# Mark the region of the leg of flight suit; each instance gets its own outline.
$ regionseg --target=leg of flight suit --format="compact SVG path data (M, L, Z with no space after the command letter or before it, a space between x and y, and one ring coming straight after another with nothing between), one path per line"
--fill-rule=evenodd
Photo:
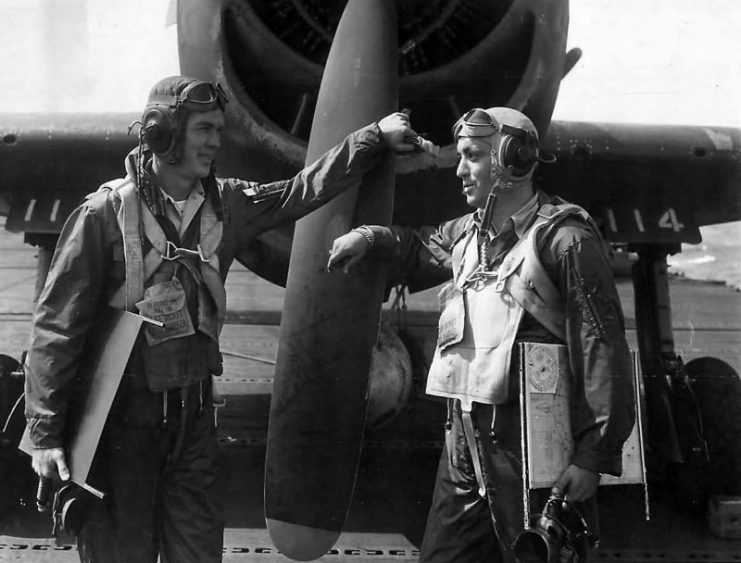
M96 458L92 482L107 494L104 502L93 501L78 539L79 558L85 563L155 563L159 550L156 520L161 476L169 448L175 438L171 428L163 427L162 395L143 389L135 389L129 377L125 377L114 402Z
M494 531L488 502L478 494L479 486L477 482L470 452L467 446L459 408L452 415L451 427L446 430L446 445L441 455L433 497L419 559L419 563L471 563L500 561L498 545Z
M494 407L490 405L477 405L474 414L474 422L478 436L477 442L482 461L482 467L491 514L496 519L499 538L505 561L513 560L514 556L511 549L517 535L524 527L522 464L519 407L516 403L508 403ZM494 424L491 422L496 411Z
M107 425L95 472L104 476L99 486L107 493L106 502L94 502L78 539L78 549L82 563L155 563L161 550L163 561L194 562L221 561L223 534L221 513L213 500L215 433L209 392L200 414L198 384L192 386L187 406L186 431L182 441L182 462L169 465L168 458L176 444L180 418L179 391L169 392L167 426L163 425L163 402L161 393L152 393L147 390L133 390L125 379Z
M209 380L208 387L204 381L203 405L200 409L198 393L190 393L188 397L188 411L186 432L179 455L167 468L161 492L161 525L160 543L163 563L207 563L221 561L223 545L223 518L221 508L215 497L215 487L217 472L215 459L217 442ZM199 390L197 385L190 390Z

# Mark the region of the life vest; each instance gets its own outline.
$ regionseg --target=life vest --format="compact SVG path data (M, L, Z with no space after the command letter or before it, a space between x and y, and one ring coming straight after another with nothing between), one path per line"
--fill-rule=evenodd
M472 402L499 404L507 402L511 394L510 368L513 345L525 310L561 341L565 341L565 310L559 292L543 267L539 254L538 242L567 217L579 216L597 233L597 228L584 210L575 204L542 204L531 227L506 255L497 269L491 272L480 268L475 234L471 219L452 251L453 280L439 292L441 311L437 344L427 381L427 394L460 399L463 408L469 411Z
M169 340L166 332L157 335L147 334L149 345L139 345L132 354L133 370L145 372L150 389L156 391L183 386L221 371L218 349L218 338L223 325L226 309L226 294L219 268L218 250L223 234L223 223L216 215L210 198L206 198L196 218L200 220L197 247L198 257L197 272L190 266L191 273L197 280L195 289L197 302L197 319L194 324L186 311L187 321L197 327L198 333L193 329ZM177 247L168 239L158 221L138 196L133 180L126 178L104 184L100 190L110 190L119 228L122 234L126 276L124 284L110 298L109 305L135 312L149 300L151 291L167 284L152 285L158 275L169 268ZM149 241L151 247L144 255L142 235ZM189 361L183 362L183 354L187 354ZM169 305L166 299L157 305ZM179 281L171 275L175 286ZM183 302L175 304L182 308Z

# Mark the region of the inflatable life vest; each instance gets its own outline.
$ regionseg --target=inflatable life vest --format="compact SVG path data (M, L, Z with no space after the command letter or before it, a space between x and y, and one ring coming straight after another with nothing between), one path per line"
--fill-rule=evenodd
M126 281L112 297L109 304L114 307L136 312L136 305L144 296L145 284L159 268L165 259L170 257L172 246L153 214L140 200L136 193L136 188L132 180L127 178L103 184L100 189L111 190L114 200L119 202L117 213L117 219L123 238L124 257L126 266ZM200 272L216 306L216 326L208 319L203 318L207 313L199 314L198 325L200 330L216 339L222 327L226 309L226 295L219 269L219 260L216 252L221 242L223 231L223 222L218 220L212 204L208 198L203 203L200 219L200 237L198 245L200 256ZM141 235L142 231L152 246L144 257ZM199 310L209 308L199 298ZM208 315L212 320L215 316Z
M427 394L459 399L464 409L470 409L471 403L502 404L510 399L510 367L513 344L525 310L561 341L565 341L565 311L559 292L545 270L540 259L538 243L567 217L580 217L598 234L597 227L581 207L565 203L541 205L533 224L507 254L497 269L490 271L480 267L474 229L470 222L466 227L466 233L455 245L452 252L454 279L439 292L441 312L437 345L427 380Z
M126 275L125 281L109 300L109 305L131 311L162 322L160 327L146 323L142 330L146 343L135 347L127 369L139 379L143 378L151 391L163 391L189 385L222 371L218 340L226 310L226 295L219 269L218 249L223 236L223 222L217 217L210 199L206 198L194 220L200 221L188 227L188 248L180 248L168 239L161 225L138 196L133 182L129 178L106 184L100 189L109 190L122 236ZM144 255L143 236L152 245ZM189 271L175 275L181 266Z

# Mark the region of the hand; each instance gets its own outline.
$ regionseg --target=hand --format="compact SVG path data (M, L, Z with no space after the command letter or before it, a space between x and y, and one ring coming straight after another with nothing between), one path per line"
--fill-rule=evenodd
M570 502L583 502L595 495L600 479L600 474L574 465L569 465L561 474L552 488L551 493L555 495L560 495Z
M412 139L418 137L416 132L410 127L408 114L397 112L389 115L380 120L378 124L383 139L395 153L410 153L418 150L417 145Z
M330 254L327 265L327 270L331 272L338 267L342 267L343 271L347 274L352 266L362 258L368 250L370 245L369 241L361 234L357 232L352 231L334 240L330 250Z
M32 455L32 468L39 476L56 480L69 481L70 475L64 452L62 448L50 448L46 449L34 449Z

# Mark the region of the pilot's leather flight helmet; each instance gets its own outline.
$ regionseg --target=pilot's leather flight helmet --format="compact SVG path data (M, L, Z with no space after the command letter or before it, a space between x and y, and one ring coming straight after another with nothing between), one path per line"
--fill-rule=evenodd
M194 112L207 112L216 109L224 111L228 99L226 93L220 85L185 76L172 76L163 79L156 83L151 90L141 120L140 140L151 151L170 164L177 164L182 157L182 144L188 117Z
M495 192L505 192L510 191L531 178L539 162L544 160L540 157L538 132L531 120L521 112L507 107L493 107L487 109L475 108L463 115L454 125L452 130L455 141L460 137L490 137L497 133L501 133L498 143L493 140L491 150L491 173Z

